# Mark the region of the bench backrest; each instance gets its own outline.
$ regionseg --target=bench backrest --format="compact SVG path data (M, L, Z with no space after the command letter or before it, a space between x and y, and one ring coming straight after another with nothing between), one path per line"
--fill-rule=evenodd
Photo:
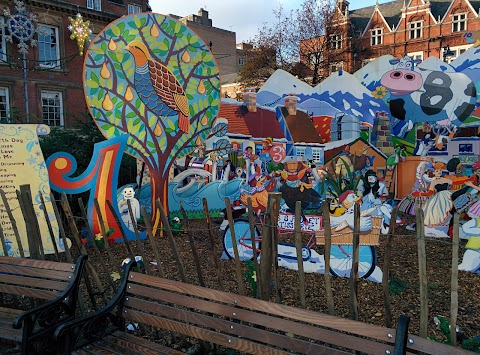
M32 259L10 257L0 256L0 293L25 296L37 299L46 300L52 300L61 294L66 288L76 268L75 264L45 261Z
M282 353L290 351L312 354L329 353L327 354L344 353L345 349L361 350L367 353L393 353L395 340L395 330L274 303L210 289L137 273L131 272L128 279L122 314L128 321L146 324L180 333L249 353Z

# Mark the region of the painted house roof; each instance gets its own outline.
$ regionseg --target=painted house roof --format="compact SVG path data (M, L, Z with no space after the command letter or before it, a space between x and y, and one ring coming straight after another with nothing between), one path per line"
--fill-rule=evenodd
M316 143L321 144L324 142L315 128L310 116L306 113L297 109L296 115L288 115L288 112L286 108L282 107L281 109L281 113L285 119L287 125L292 137L294 143Z
M330 141L331 139L331 122L333 117L331 116L313 116L313 124L317 132L322 140L322 143L326 143Z
M220 107L219 114L218 112L218 117L222 117L228 119L228 134L237 134L247 136L252 136L248 128L241 110L242 105L233 103L227 103L222 100Z
M357 138L353 138L330 142L324 145L324 159L325 163L329 162L333 158L338 155L342 151L344 151L346 147L352 145L358 141L360 141L366 145L367 145L372 149L380 156L385 159L388 157L377 148L360 137Z
M246 106L241 106L240 110L244 116L245 122L253 138L262 138L271 137L274 139L281 139L285 138L280 125L277 119L274 111L258 107L256 112L249 112Z

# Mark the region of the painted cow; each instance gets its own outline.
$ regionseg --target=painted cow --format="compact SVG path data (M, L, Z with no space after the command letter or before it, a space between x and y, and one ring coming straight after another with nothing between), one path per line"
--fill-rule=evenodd
M421 63L421 60L415 60L407 56L400 59L392 59L388 62L393 65L397 65L395 69L387 72L381 77L381 84L388 90L389 90L392 96L402 95L411 93L420 89L423 82L422 76L418 73L414 71L415 64Z
M391 93L389 104L391 117L395 119L391 123L392 133L398 137L403 138L411 129L415 123L422 122L435 123L448 126L452 124L458 126L471 114L475 107L476 101L476 89L472 81L465 74L457 72L448 72L433 70L423 67L417 67L413 70L415 62L408 57L404 57L397 64L403 68L397 68L386 73L382 77L381 82ZM440 68L447 67L442 61Z

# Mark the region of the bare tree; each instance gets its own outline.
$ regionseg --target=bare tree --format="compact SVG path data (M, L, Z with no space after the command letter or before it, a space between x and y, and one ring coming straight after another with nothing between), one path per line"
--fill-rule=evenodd
M251 42L253 46L252 53L247 53L246 64L240 74L243 83L253 83L260 72L263 75L270 73L277 69L283 69L302 79L312 76L312 84L318 83L322 72L329 65L324 54L330 43L330 38L327 34L332 22L332 18L335 4L335 0L304 0L300 7L287 13L281 4L273 12L275 19L274 23L264 24L255 37ZM255 51L264 51L269 48L269 55L273 50L276 60L268 62L259 59L259 54L254 55Z

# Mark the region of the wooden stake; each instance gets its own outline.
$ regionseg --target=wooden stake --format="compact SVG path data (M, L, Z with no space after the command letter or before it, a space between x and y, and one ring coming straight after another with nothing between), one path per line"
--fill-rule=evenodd
M235 260L234 259L235 265L237 282L238 286L238 290L240 295L245 295L245 291L244 286L243 277L238 250L237 245L237 241L235 232L234 224L231 207L230 200L227 196L225 199L226 210L227 216L229 223L229 228L231 235L232 243L232 247L234 252Z
M188 217L186 212L181 202L180 201L180 206L181 212L183 216L185 225L187 230L187 234L192 252L192 253L196 267L200 286L205 286L205 285L202 273L200 261L198 255L195 244L191 229L190 228Z
M141 241L137 225L137 222L133 214L133 212L130 199L127 199L127 206L129 213L130 218L133 224L134 231L136 238L136 243L145 266L145 270L148 275L151 275L152 273L149 267L149 262L148 264L142 241Z
M207 198L203 198L202 200L206 219L207 227L209 233L210 245L210 249L213 261L214 261L216 270L217 277L220 288L220 290L224 290L222 275L220 268L219 258L216 251L216 245L212 230L211 220L208 208Z
M107 200L106 202L115 220L117 227L118 227L124 241L124 243L130 258L133 262L135 260L135 256L132 250L124 231L123 226L111 202L112 201ZM133 222L135 220L132 220L132 224Z
M56 261L59 261L59 256L58 249L53 230L46 206L43 196L42 192L38 190L38 192L40 199L42 208L47 225L49 233L54 250Z
M156 259L156 265L155 265L159 273L159 277L164 278L165 276L163 269L161 265L161 259L157 246L156 246L154 237L152 231L152 229L147 211L146 210L145 206L141 206L141 213L145 223L146 231L148 237L154 253L154 255Z
M172 252L174 255L180 276L181 281L187 283L187 279L185 271L184 266L180 258L176 244L169 224L168 219L160 199L157 199L156 202L157 207L159 210L161 215L162 223L167 232L167 236L169 241Z
M3 231L2 227L0 225L0 239L2 246L3 250L3 254L4 256L8 256L7 247Z
M74 219L73 214L66 195L63 191L61 195L61 200L60 202L68 223L73 236L73 241L76 246L77 250L82 254L87 254L87 252L84 246L81 242L78 230Z
M23 246L20 237L16 221L14 217L3 189L0 189L0 195L2 199L4 207L10 220L14 234L16 239L17 245L19 251L20 257L24 258L25 256Z
M262 284L261 279L260 266L258 260L258 254L256 245L256 241L257 237L256 238L255 232L256 228L255 227L253 213L253 209L251 197L247 197L247 204L248 218L250 227L251 243L253 254L253 261L255 268L256 277L257 293L256 297L261 299L262 289Z
M278 227L277 229L280 204L282 194L279 192L270 192L269 195L269 203L271 203L271 215L270 222L272 241L272 250L273 272L275 287L276 303L281 303L281 288L278 270Z
M295 237L295 243L297 259L298 268L299 276L299 287L300 303L302 308L306 308L305 282L305 278L303 261L302 252L302 241L301 222L302 216L301 201L296 201L295 212L295 221L294 225Z
M45 259L43 246L41 236L35 211L33 206L31 194L29 185L20 185L20 191L17 190L17 197L20 203L20 206L26 226L26 230L30 253L30 258L35 259Z
M390 300L390 288L389 284L390 276L391 256L392 248L392 242L396 224L396 220L398 212L398 206L395 206L393 210L392 209L390 224L386 241L383 266L382 285L384 299L385 315L386 327L392 328L392 316Z
M121 272L121 268L119 264L115 260L112 253L111 254L110 246L108 242L107 233L101 209L97 199L95 197L94 199L94 204L96 211L99 224L102 235L104 239L104 247L106 252L109 257L113 262L116 267L114 268L116 269L120 272ZM92 241L95 242L95 240Z
M331 247L331 234L330 215L328 201L322 202L323 214L324 233L325 239L324 254L325 268L324 275L326 292L328 312L331 315L335 315L335 310L334 305L332 288L331 283L330 269Z
M91 242L93 248L96 255L100 261L101 266L105 275L107 275L107 279L114 293L116 293L116 288L114 283L112 279L109 275L110 275L110 271L109 271L105 262L102 262L103 256L97 246L95 242L95 238L94 233L90 226L86 213L85 207L81 198L78 198L78 201L82 216L84 222L88 232ZM109 258L108 253L107 256L110 264L115 265L115 261Z
M352 267L350 277L350 302L351 320L358 320L358 300L357 296L358 292L358 273L359 251L359 241L360 219L360 211L359 204L355 202L354 209L354 224L352 254Z
M272 246L272 237L271 233L272 229L270 228L271 222L271 203L269 198L267 209L264 220L262 231L262 242L260 264L260 276L261 284L261 299L266 300L270 300L270 286L272 278L272 259L273 255Z
M427 281L426 260L425 231L424 233L424 214L422 208L416 208L416 228L418 251L419 276L420 284L420 329L419 336L427 339L428 331L428 285Z
M60 235L63 241L66 256L67 260L69 263L73 263L73 259L68 244L68 239L65 232L63 225L61 216L57 206L55 198L52 192L50 194L51 201L58 224L59 228Z
M450 333L451 345L455 347L457 344L457 339L456 328L458 312L458 279L459 239L459 214L454 212L453 219L453 229L452 252L452 265L451 286L451 290L450 329Z

